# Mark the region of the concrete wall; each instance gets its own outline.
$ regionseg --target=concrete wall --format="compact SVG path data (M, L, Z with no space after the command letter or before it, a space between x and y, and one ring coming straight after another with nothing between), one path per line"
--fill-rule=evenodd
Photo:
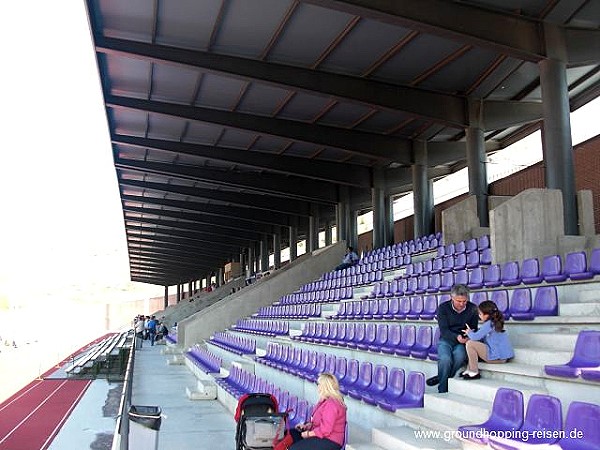
M346 243L342 241L325 248L317 250L310 255L304 255L293 262L265 277L253 284L209 306L178 323L178 344L187 347L207 339L216 332L227 328L240 319L245 318L256 312L261 307L270 305L284 295L293 292L302 285L315 280L340 263L345 253Z
M442 228L444 243L452 243L471 238L472 229L480 226L479 219L477 213L477 204L475 196L468 196L466 199L442 211Z
M528 189L500 205L490 212L490 238L494 262L501 263L513 260L522 260L527 258L544 256L558 252L559 237L564 236L564 228L562 194L560 190L542 189Z

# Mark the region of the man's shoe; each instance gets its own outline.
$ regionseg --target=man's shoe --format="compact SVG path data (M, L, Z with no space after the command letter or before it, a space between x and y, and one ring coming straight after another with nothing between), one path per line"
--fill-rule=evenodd
M438 384L439 384L439 380L438 376L434 376L426 380L426 384L429 386L434 386Z

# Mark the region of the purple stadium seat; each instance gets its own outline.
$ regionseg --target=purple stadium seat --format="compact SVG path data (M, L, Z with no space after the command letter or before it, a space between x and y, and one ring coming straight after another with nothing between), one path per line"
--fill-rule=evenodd
M423 263L422 261L418 261L418 262L413 263L413 275L412 273L411 277L417 277L421 275L423 271Z
M565 262L564 273L572 280L580 280L589 279L593 278L594 274L592 271L588 271L587 266L587 260L585 252L574 252L566 255Z
M354 359L350 359L347 364L347 369L346 374L344 378L340 380L340 391L344 394L348 394L349 389L351 389L357 381L359 377L359 368L360 366L358 361Z
M404 393L405 385L405 371L401 368L392 368L389 372L389 374L386 387L383 392L374 399L380 407L385 408L382 404L389 405L401 398Z
M538 288L536 292L533 304L533 313L537 316L558 316L558 296L556 286L544 286Z
M468 279L469 279L467 270L463 268L459 269L454 272L454 284L460 284L464 285L468 284Z
M335 370L336 359L335 355L327 354L326 356L325 363L325 367L324 372L331 373L333 374Z
M438 292L441 285L441 277L439 273L433 273L429 275L428 287L426 288L426 292L429 293L434 293Z
M389 300L388 298L378 299L378 303L376 308L374 308L372 316L373 319L380 320L384 318L384 315L388 314L389 308Z
M444 256L443 263L442 272L448 272L453 270L454 268L454 256L452 255L446 255L448 256Z
M434 258L432 263L432 267L430 271L430 274L439 273L442 271L443 265L443 257L438 257Z
M432 264L432 260L430 259L428 260L423 261L423 265L422 274L429 274L431 271L433 266Z
M509 311L512 318L516 320L533 320L534 318L532 307L531 291L527 288L521 288L513 290L510 302Z
M399 299L399 306L397 314L396 313L393 318L402 320L406 319L407 316L410 311L410 297L404 296Z
M398 314L399 308L399 299L395 297L389 299L388 306L388 312L383 314L383 318L387 320L393 319Z
M365 335L361 342L357 342L357 349L365 351L369 350L370 346L374 345L377 335L377 328L375 323L367 323L365 329Z
M454 254L457 255L455 254L465 253L466 251L466 245L465 241L460 241L455 244L455 249Z
M537 258L528 258L523 261L521 269L521 279L524 284L535 284L543 282L543 277L540 272L539 262Z
M480 265L490 265L492 262L492 253L491 248L486 248L482 250L479 250L479 261Z
M466 267L467 261L466 254L464 253L460 253L455 256L454 264L454 268L455 272L456 270L465 269Z
M432 345L428 353L428 358L433 361L437 361L439 358L437 348L439 342L440 336L440 329L436 325L433 338Z
M404 273L402 276L404 278L408 278L414 275L414 264L410 263L411 264L406 265Z
M364 323L356 323L354 329L354 335L351 341L347 341L347 347L354 349L358 347L358 343L362 343L365 338L366 332L366 327Z
M288 404L288 408L289 412L288 419L289 426L293 428L297 425L304 422L301 418L302 412L301 408L307 409L308 405L304 399L299 401L296 396L292 395L289 399ZM302 408L301 404L305 405Z
M423 306L423 310L421 313L420 318L423 320L432 320L435 316L437 311L438 301L436 295L428 295L424 297Z
M345 357L336 357L336 362L334 374L338 380L339 381L340 381L344 378L345 378L347 371L347 361Z
M567 279L567 275L562 271L562 264L561 259L559 255L550 255L545 257L544 258L542 264L542 275L544 276L544 280L549 283L555 283L564 281Z
M490 242L489 235L483 235L477 239L478 247L480 250L485 249L490 247Z
M386 344L380 347L380 349L383 353L390 354L394 354L396 349L401 341L402 333L401 326L397 324L391 324L388 328L388 333L387 340Z
M409 356L412 348L415 344L416 340L416 325L406 325L402 327L402 335L400 344L396 347L395 354L402 356Z
M596 248L592 250L590 257L589 270L594 274L600 274L600 248Z
M476 250L478 250L478 246L477 239L473 238L468 240L465 242L465 250L467 253Z
M412 320L418 320L423 310L423 297L420 295L410 297L410 309L406 316L407 319Z
M480 303L487 300L487 292L485 291L478 291L480 292L475 292L471 294L471 296L470 301L476 305L479 306Z
M467 286L471 289L480 289L483 287L484 277L483 267L477 267L469 271L468 277L468 281Z
M428 288L429 288L429 275L421 274L417 279L417 288L415 289L415 293L418 294L422 294L426 293Z
M380 352L382 347L383 347L387 344L388 334L388 324L377 324L376 331L376 337L374 342L368 346L368 350L375 352Z
M589 381L600 382L600 367L595 368L581 369L581 378L582 378Z
M385 390L387 386L387 382L388 374L387 366L379 364L373 368L372 382L369 387L361 393L361 399L367 403L373 405L377 405L377 400L382 394Z
M406 379L404 391L400 396L394 399L390 397L378 402L378 405L384 409L392 412L398 409L407 408L422 408L424 405L425 375L421 372L411 371Z
M479 266L480 262L479 251L475 249L475 250L470 251L467 253L466 268L471 269Z
M429 351L432 345L433 335L433 330L431 326L427 325L423 325L418 328L416 335L416 340L414 345L411 349L410 353L412 357L420 359L427 359Z
M508 294L507 290L498 290L496 291L492 291L489 299L495 303L498 308L503 314L506 320L510 317L509 307Z
M346 317L346 311L348 303L344 302L343 302L339 305L337 313L331 316L330 315L330 319L345 319Z
M600 406L595 404L573 401L569 406L565 423L565 437L560 439L557 444L547 448L551 449L574 450L597 450L600 446L600 429L598 425L600 422Z
M501 273L502 277L501 278L503 286L513 286L517 285L521 283L521 279L519 275L519 266L517 261L511 261L506 263L502 266Z
M544 368L546 374L560 377L575 378L579 376L582 368L596 368L600 367L600 331L594 330L584 330L579 332L574 351L573 356L570 361L563 365L546 365Z
M558 432L563 430L562 411L560 399L548 395L532 394L528 402L527 409L522 427L520 429L520 435L525 439L512 439L490 438L488 443L494 450L517 450L529 445L544 445L553 444L558 441L559 437ZM550 435L545 436L546 432Z
M487 436L490 431L506 431L519 429L523 423L523 395L520 391L507 388L499 388L496 393L494 400L490 417L484 422L480 424L460 426L458 430L463 438L483 445L487 444L488 440Z
M411 295L415 293L418 287L418 279L417 277L413 277L407 280L407 282L406 287L404 291L404 295Z
M499 264L494 264L487 267L484 272L484 286L488 288L492 288L500 286L502 284L501 279L501 272Z
M357 399L361 399L363 393L368 389L372 382L373 370L371 362L361 362L359 369L359 375L357 381L353 385L348 387L348 395L353 398Z
M441 284L439 290L441 292L449 292L454 284L454 276L453 272L443 272L442 277Z
M377 312L378 308L378 303L379 299L374 299L372 300L367 302L363 307L363 311L362 318L365 319L371 319L373 318L373 314Z

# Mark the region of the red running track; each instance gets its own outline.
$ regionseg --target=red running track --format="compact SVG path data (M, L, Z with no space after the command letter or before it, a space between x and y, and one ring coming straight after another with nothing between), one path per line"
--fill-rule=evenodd
M0 450L46 450L90 384L89 380L46 379L33 382L23 390L8 400L0 406Z

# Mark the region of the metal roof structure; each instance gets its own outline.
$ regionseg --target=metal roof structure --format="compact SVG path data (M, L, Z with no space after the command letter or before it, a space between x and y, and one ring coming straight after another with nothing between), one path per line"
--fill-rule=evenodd
M349 187L354 210L370 208L373 170L384 170L387 192L398 195L412 190L413 141L427 141L429 176L432 180L466 167L465 134L474 110L480 111L489 152L506 146L540 126L542 111L539 62L549 58L567 59L567 79L572 110L600 94L600 2L593 0L485 0L467 1L411 0L393 1L361 0L86 0L101 80L123 208L132 280L168 286L193 280L222 265L259 240L297 221L299 237L306 234L310 212L317 207L322 220L333 217L341 186ZM552 54L558 40L566 54Z

